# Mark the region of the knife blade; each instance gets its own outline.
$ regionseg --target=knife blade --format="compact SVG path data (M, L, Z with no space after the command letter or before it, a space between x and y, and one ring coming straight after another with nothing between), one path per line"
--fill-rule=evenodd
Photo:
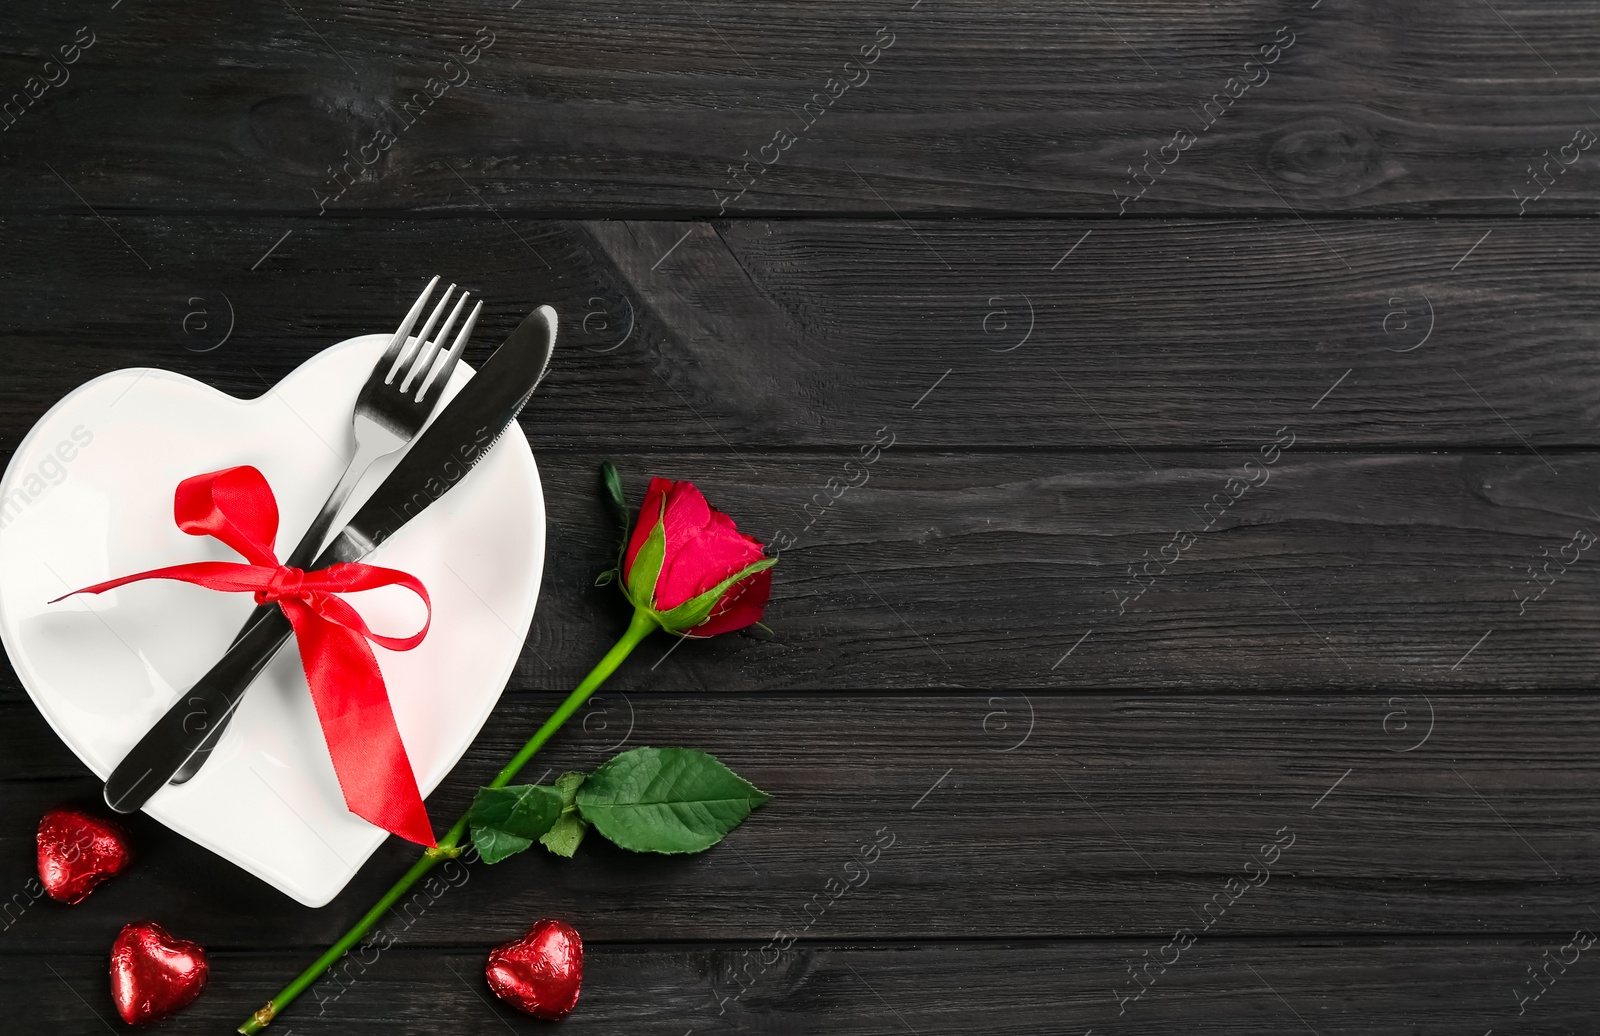
M540 306L527 316L417 438L401 460L310 567L320 569L334 563L359 561L465 478L514 421L543 378L554 349L557 317L551 306ZM292 630L281 609L272 610L235 641L219 662L160 718L108 776L103 796L111 809L124 814L137 811L176 773L190 765L235 710L252 681L290 637Z

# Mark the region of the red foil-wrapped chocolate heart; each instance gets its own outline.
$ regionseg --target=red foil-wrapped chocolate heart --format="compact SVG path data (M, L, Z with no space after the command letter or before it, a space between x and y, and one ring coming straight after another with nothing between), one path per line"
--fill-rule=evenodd
M576 930L561 921L545 919L537 922L521 940L504 944L491 951L486 968L487 982L497 996L520 1011L545 1020L558 1020L573 1010L579 997L582 979L583 951L581 939Z
M162 1018L184 1008L200 994L208 978L208 965L205 952L197 943L175 938L159 925L152 923L125 925L112 947L110 966L110 981L113 1000L124 1022L136 1024Z
M70 904L80 903L100 883L123 870L132 859L125 832L112 822L72 810L61 809L49 812L41 819L37 833L37 857L40 879L49 895L56 900Z

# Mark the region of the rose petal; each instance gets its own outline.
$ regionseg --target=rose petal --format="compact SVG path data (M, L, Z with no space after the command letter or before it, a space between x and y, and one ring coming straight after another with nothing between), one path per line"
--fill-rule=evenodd
M697 487L691 482L673 482L668 494L665 520L666 556L671 559L685 543L693 539L711 520L712 510Z

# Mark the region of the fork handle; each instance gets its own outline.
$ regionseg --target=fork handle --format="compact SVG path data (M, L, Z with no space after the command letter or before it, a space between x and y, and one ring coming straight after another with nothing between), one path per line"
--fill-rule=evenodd
M333 523L361 478L375 461L387 453L358 441L356 451L328 498L284 564L291 567L303 568L316 559ZM252 617L246 628L257 620L261 611L273 607L265 604Z
M304 568L315 560L334 521L364 473L384 453L357 442L357 450L321 509L285 562L289 567ZM186 753L181 766L169 776L172 784L182 784L192 778L209 758L231 718L232 707L208 724L204 738L191 752ZM275 604L264 604L255 608L236 636L232 645L237 646L267 615L281 612Z

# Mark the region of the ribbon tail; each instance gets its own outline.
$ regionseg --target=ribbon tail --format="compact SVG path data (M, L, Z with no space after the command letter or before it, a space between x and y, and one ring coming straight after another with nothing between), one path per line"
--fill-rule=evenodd
M53 604L77 594L98 594L139 581L151 579L166 579L198 585L209 589L236 592L254 592L269 585L274 569L247 565L235 562L194 562L144 571L72 591L47 603Z
M361 634L326 620L303 602L285 598L279 602L293 625L311 695L346 803L351 812L381 828L413 842L432 848L437 843L392 711L376 658Z

